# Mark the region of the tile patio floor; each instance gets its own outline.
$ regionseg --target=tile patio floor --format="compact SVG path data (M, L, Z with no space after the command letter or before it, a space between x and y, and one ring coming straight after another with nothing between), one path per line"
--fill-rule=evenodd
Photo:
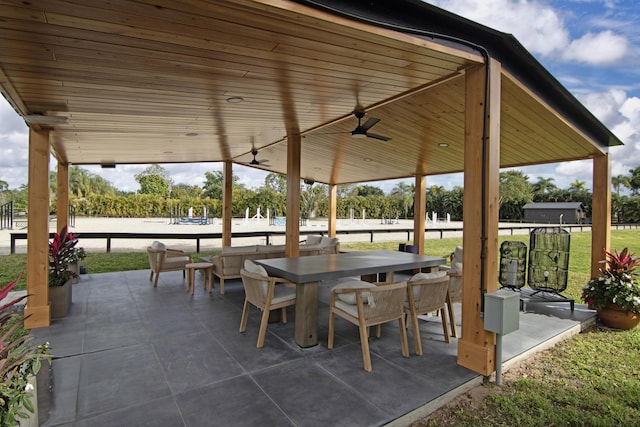
M38 342L49 341L55 356L51 369L40 376L49 376L49 389L39 386L40 424L46 426L168 426L358 426L405 425L449 398L482 381L482 377L456 364L457 339L444 343L439 319L431 316L420 324L425 355L416 357L409 329L410 358L402 358L397 323L384 325L381 339L371 339L373 373L363 371L357 327L337 318L335 349L326 349L329 289L337 282L323 282L320 289L319 345L311 349L299 349L293 341L294 312L289 310L289 324L270 323L264 349L255 348L260 317L256 308L251 312L246 333L238 333L244 293L241 281L226 281L226 295L204 293L200 282L193 297L186 292L181 272L162 273L156 290L149 281L149 270L83 275L81 281L73 287L73 304L68 317L53 321L51 327L33 330ZM579 304L572 314L567 303L557 304L528 304L528 313L520 313L520 330L503 337L503 363L508 364L535 348L581 329L580 325L593 320L595 314Z

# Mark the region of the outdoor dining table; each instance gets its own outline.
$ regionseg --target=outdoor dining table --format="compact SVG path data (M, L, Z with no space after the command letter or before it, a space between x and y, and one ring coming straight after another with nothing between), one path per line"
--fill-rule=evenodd
M295 341L300 347L305 348L317 345L318 341L318 285L320 281L337 279L345 277L382 273L387 273L386 280L389 282L393 281L393 272L417 269L437 267L446 263L445 258L421 255L397 251L363 251L289 258L277 258L257 260L254 262L263 266L270 276L276 276L284 278L296 284L295 327Z

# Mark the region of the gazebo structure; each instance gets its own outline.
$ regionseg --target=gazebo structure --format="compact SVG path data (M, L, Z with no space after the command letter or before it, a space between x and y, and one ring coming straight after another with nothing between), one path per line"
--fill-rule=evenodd
M592 271L595 275L603 248L609 248L610 182L608 147L622 143L580 103L510 35L487 28L417 0L349 1L309 1L267 0L69 2L62 0L41 0L37 2L15 2L0 8L0 90L29 127L28 300L25 312L27 328L49 326L47 263L50 152L58 161L57 217L59 230L67 223L69 165L216 162L224 162L223 245L231 241L231 180L233 163L249 163L253 157L270 159L270 166L255 167L288 175L286 242L288 256L298 255L300 181L304 179L330 185L329 235L335 235L337 185L413 177L416 185L415 243L423 252L426 184L428 176L464 171L464 267L463 334L458 346L458 363L486 376L495 370L495 334L483 330L482 293L496 289L498 266L498 192L500 168L582 159L594 160ZM364 113L360 123L353 112ZM370 117L379 119L374 129Z

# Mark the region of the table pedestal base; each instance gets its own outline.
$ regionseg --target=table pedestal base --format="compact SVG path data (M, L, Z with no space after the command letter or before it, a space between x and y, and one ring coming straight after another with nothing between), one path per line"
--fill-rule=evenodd
M318 292L319 283L316 282L296 284L295 325L295 341L300 347L305 348L311 347L318 344Z

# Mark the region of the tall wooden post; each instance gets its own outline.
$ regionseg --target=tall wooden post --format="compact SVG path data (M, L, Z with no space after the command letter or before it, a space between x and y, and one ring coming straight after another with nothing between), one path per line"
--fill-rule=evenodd
M500 63L490 59L488 121L488 137L483 147L483 128L485 97L485 66L472 67L466 71L464 171L463 230L463 266L462 337L458 343L458 363L474 371L487 376L495 370L495 334L484 330L482 280L486 293L497 290L498 252L500 130L500 104L501 100Z
M599 270L603 265L598 262L605 259L604 249L610 250L611 218L611 182L610 161L609 154L594 155L593 162L592 224L591 278L601 274Z
M232 188L233 180L232 165L232 161L223 161L223 198L222 221L222 247L231 246L232 226L232 204L233 206Z
M336 237L337 204L337 184L329 184L328 211L328 237Z
M68 163L65 163L58 161L57 172L56 215L57 232L60 233L63 228L68 226L69 216L69 170Z
M289 134L287 145L287 201L286 224L286 236L285 257L295 257L299 256L300 222L300 182L301 176L300 171L301 149L301 137L299 132Z
M28 202L27 261L27 290L28 296L24 314L25 318L24 323L26 329L50 326L50 310L48 292L48 258L49 214L49 132L30 129L29 136Z
M424 254L425 231L426 209L426 176L422 175L417 175L415 179L414 208L414 242L413 244L419 248L419 253Z

